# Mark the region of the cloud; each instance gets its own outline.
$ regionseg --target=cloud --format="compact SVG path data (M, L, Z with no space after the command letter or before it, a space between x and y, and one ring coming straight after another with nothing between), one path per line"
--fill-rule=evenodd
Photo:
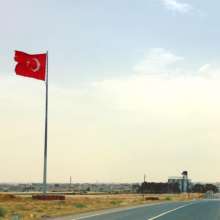
M149 108L148 103L152 101L157 105L160 111L160 106L163 101L167 102L176 100L177 101L180 96L184 99L182 100L196 98L198 96L204 97L206 96L202 88L204 85L204 88L212 84L215 88L219 79L220 81L220 67L210 64L206 64L193 69L186 69L184 65L186 61L184 57L176 55L169 50L162 48L153 48L146 51L144 58L133 67L133 74L123 78L99 81L92 84L93 87L101 102L105 103L106 98L110 100L111 107L129 111L137 110L140 111L141 109L144 111ZM167 99L162 100L161 97L165 95ZM197 86L198 88L199 93L194 91ZM194 93L196 97L192 97ZM107 101L105 105L109 105ZM116 105L112 105L113 101ZM187 91L183 88L189 89Z
M171 78L175 77L179 78L184 77L199 77L207 79L220 79L220 67L217 62L213 62L205 64L193 69L187 68L186 70L185 65L187 61L184 57L177 55L169 50L162 48L153 48L146 51L143 59L138 62L133 68L133 75L137 77L138 75L142 75L154 77L165 78Z
M170 51L163 48L154 48L152 49L151 49L147 52L146 53L143 60L141 61L136 65L133 68L136 73L146 74L151 75L160 74L167 74L171 73L170 68L172 68L172 72L174 72L174 70L173 68L178 61L180 61L184 60L184 58L176 55L171 52Z
M208 79L220 79L220 67L217 65L208 63L200 67L198 72L200 75L201 76Z
M192 6L190 4L177 1L178 0L162 0L162 2L167 9L170 10L181 13L187 13L192 10Z

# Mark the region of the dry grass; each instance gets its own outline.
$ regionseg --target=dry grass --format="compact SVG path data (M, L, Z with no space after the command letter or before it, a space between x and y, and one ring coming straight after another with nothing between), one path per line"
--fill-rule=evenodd
M3 219L7 220L11 219L11 216L16 213L21 215L23 217L22 220L34 220L41 219L42 216L56 216L72 214L79 213L96 210L133 205L146 203L150 203L160 201L179 201L197 198L201 198L202 194L191 194L189 198L187 194L175 195L153 195L153 197L156 198L156 201L148 200L152 195L145 195L145 200L142 195L127 194L109 195L82 195L68 196L65 201L42 201L34 200L30 197L5 195L5 194L0 195L0 208L6 209L7 213Z

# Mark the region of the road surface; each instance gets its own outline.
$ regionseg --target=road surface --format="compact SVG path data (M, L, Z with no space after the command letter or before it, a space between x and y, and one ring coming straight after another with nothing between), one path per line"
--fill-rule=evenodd
M131 208L118 209L85 214L83 215L68 217L63 217L52 219L55 220L220 220L220 202L219 198L214 200L203 200L199 201L183 202L167 203L152 205L139 206Z

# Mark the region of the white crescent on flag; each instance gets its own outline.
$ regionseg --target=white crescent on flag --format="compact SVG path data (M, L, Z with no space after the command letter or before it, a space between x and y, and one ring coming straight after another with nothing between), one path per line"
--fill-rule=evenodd
M41 66L40 61L36 58L31 59L35 62L36 66L35 68L31 68L33 72L35 72L39 71Z

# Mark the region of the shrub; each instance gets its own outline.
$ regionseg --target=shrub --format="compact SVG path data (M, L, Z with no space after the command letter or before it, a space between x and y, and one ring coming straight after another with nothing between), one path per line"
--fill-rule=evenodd
M168 197L165 198L165 200L170 201L172 200L172 198L168 196Z
M152 201L159 200L159 197L145 197L145 200L148 201Z
M119 205L123 202L122 201L118 201L112 200L110 203L113 205Z
M80 203L76 203L75 205L74 203L75 208L86 208L87 207L86 204Z
M7 212L6 209L5 209L1 207L0 208L0 218L2 217L6 217L5 216Z

